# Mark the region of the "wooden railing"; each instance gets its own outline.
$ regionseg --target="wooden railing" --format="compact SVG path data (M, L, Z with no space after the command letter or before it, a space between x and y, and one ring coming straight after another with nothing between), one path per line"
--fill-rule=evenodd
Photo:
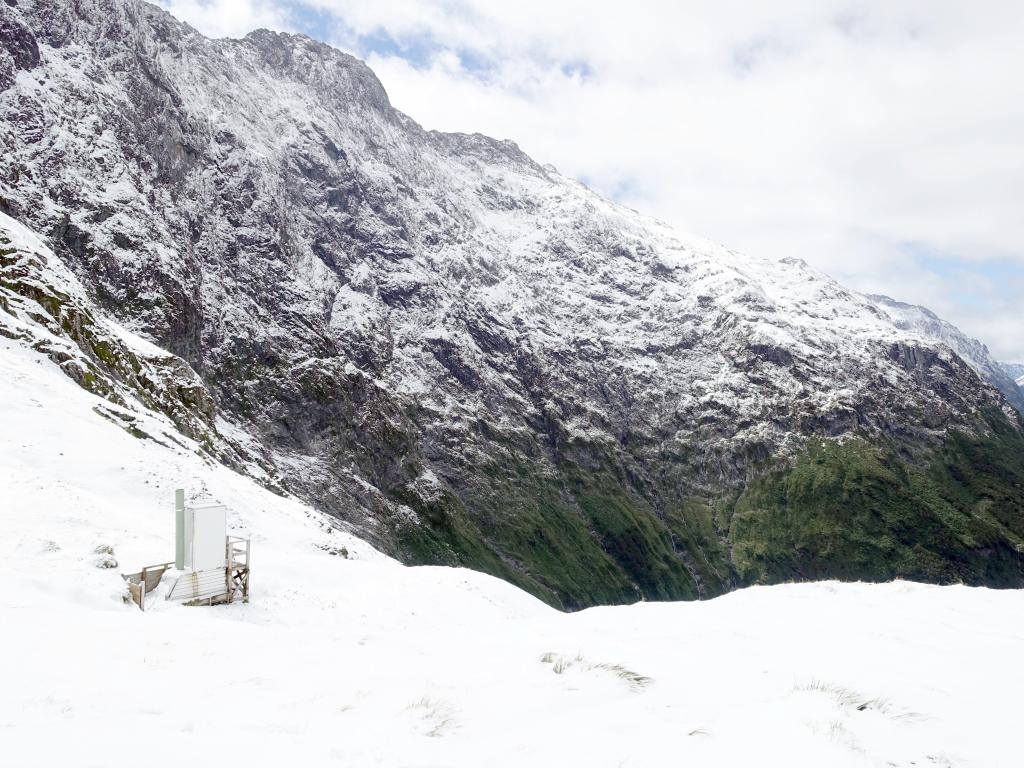
M244 602L248 602L250 585L250 539L246 538L228 536L226 543L227 560L226 579L226 586L231 600L238 591L240 591Z
M226 539L226 560L229 568L249 568L250 546L250 540L239 537L228 536Z
M159 583L164 573L170 568L174 566L174 562L145 566L139 573L121 575L128 583L132 599L141 610L145 611L145 599L146 593L151 592Z

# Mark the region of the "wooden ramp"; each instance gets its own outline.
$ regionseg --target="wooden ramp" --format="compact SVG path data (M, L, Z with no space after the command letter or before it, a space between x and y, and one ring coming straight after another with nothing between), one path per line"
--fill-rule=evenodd
M248 602L249 590L249 578L250 540L241 538L228 536L225 540L224 558L225 566L194 571L181 575L167 595L167 599L180 601L190 604L211 604L230 603L240 596L244 602Z
M215 568L201 571L194 571L181 575L167 595L167 599L188 602L207 599L222 595L226 592L226 568Z

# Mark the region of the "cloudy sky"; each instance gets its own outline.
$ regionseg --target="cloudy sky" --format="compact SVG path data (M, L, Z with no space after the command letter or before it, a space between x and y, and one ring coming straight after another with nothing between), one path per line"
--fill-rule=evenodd
M210 36L240 36L257 27L303 32L364 58L380 77L394 104L428 128L472 132L513 139L528 153L627 205L747 253L776 258L797 256L855 288L925 305L986 342L998 359L1024 361L1024 4L1018 2L797 0L691 2L663 0L222 0L159 0L177 15Z

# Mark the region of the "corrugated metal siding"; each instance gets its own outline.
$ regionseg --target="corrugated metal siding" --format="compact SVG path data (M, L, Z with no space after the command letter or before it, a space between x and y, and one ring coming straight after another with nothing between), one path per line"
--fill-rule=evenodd
M226 593L226 575L224 567L202 571L198 571L184 574L179 578L167 599L184 600L191 600L212 597Z

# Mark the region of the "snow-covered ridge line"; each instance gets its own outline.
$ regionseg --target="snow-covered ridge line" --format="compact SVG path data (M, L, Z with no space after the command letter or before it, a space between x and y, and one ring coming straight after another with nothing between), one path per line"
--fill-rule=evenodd
M950 323L943 320L926 308L899 302L886 296L874 295L868 297L886 311L899 328L915 333L927 343L938 343L946 345L963 359L986 381L996 387L1017 410L1024 414L1024 394L1017 387L1016 377L1008 375L1004 365L994 360L985 344L966 335Z

